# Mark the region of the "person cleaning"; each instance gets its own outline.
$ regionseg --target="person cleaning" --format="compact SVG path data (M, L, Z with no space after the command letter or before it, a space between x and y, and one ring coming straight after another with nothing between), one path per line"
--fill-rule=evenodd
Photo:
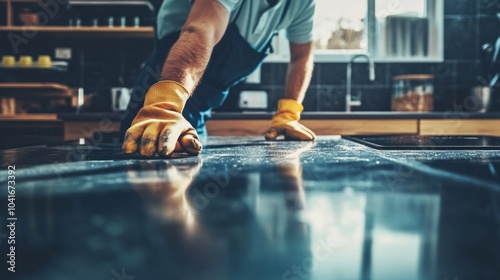
M285 28L290 48L290 57L285 88L284 98L279 100L277 110L272 119L271 125L265 134L266 140L274 140L281 135L293 140L314 140L316 136L311 130L299 123L303 100L310 82L313 69L312 40L313 19L315 7L314 0L195 0L164 0L158 14L157 29L157 38L154 49L138 75L130 103L122 118L122 133L124 133L123 152L127 154L139 153L143 157L162 156L171 156L175 149L194 155L200 154L202 148L200 138L207 135L205 123L209 117L212 108L222 105L231 87L241 82L259 66L267 55L272 51L272 41L277 32Z

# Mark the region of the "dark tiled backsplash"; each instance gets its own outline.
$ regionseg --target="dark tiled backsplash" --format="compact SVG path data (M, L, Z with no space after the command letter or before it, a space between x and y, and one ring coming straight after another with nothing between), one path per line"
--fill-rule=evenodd
M498 12L500 11L500 1L496 0L460 0L463 2L467 2L471 4L472 6L477 2L478 11L477 11L479 15L483 16L486 15L494 15ZM456 0L447 0L445 1L450 2L450 4L457 2Z
M482 85L481 78L481 63L477 60L447 60L442 63L376 63L376 80L372 82L368 80L368 72L366 64L354 64L353 70L352 96L361 96L362 106L357 108L353 108L354 111L390 111L390 100L393 89L393 76L405 74L429 74L434 75L434 93L435 111L446 111L452 109L455 104L459 104L466 98L472 87ZM313 77L304 102L305 111L345 111L346 80L346 63L316 63ZM244 84L234 88L228 101L219 111L237 111L237 94L243 90L265 90L269 96L269 110L273 111L276 107L276 101L284 95L284 82L287 65L286 63L267 63L262 66L262 84Z
M354 96L361 95L362 106L352 110L371 111L389 111L393 77L402 74L431 74L435 76L434 87L434 107L436 111L456 110L462 106L472 87L483 84L479 76L485 76L481 62L482 54L481 47L487 43L494 44L500 36L500 21L495 13L500 12L500 0L445 0L445 34L444 61L440 63L376 63L376 79L373 83L368 80L367 65L363 63L353 65L353 88L352 92ZM346 75L346 63L316 63L310 88L304 101L305 111L345 111ZM262 79L260 85L240 85L234 89L225 105L218 110L227 111L237 111L237 96L240 90L266 90L269 95L269 111L276 109L276 101L283 96L287 63L266 63L262 66L261 73ZM500 110L500 88L494 95L494 109Z
M361 98L363 106L352 109L356 111L391 111L390 102L393 86L392 77L403 74L431 74L436 77L434 84L435 110L444 111L450 109L457 100L457 93L466 91L476 85L480 84L475 71L479 71L479 62L473 61L469 62L461 61L447 61L443 63L376 63L376 80L372 83L368 78L367 64L354 64L353 69L353 77L352 96ZM304 102L305 111L345 111L346 81L346 63L316 63L314 74ZM262 83L258 85L254 84L246 84L238 86L232 91L230 98L219 111L237 111L238 95L241 90L265 90L269 96L269 111L276 110L276 101L284 95L284 79L287 67L287 63L267 63L262 65Z

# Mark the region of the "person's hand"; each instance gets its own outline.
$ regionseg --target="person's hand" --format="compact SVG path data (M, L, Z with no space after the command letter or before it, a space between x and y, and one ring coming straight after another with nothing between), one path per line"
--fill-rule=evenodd
M275 140L279 135L284 135L286 139L309 141L314 140L316 137L315 133L303 125L298 122L300 119L300 114L303 110L303 105L292 99L281 99L278 103L278 111L273 115L271 126L265 134L266 140Z
M175 151L176 145L180 146L181 150L191 155L198 155L202 149L202 145L195 130L190 124L182 115L182 111L189 96L187 90L179 83L172 81L161 81L151 86L148 91L143 106L133 121L131 126L126 132L122 149L125 154L131 154L139 151L140 155L148 157L152 157L157 153L161 156L170 156Z

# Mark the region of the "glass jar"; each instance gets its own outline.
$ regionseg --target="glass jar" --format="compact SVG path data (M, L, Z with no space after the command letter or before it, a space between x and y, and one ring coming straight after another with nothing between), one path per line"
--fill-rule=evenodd
M433 83L434 77L431 75L403 75L394 77L394 89L392 97L392 110L402 112L431 112L433 109L433 92L434 88Z

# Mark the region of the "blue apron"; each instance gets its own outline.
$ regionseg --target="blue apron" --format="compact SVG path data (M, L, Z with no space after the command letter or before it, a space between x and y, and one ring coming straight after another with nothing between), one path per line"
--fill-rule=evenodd
M210 59L201 81L187 102L182 114L196 130L200 137L206 136L206 129L205 122L210 117L211 109L222 105L226 98L231 87L241 82L258 67L272 50L272 40L276 33L272 35L263 51L258 52L242 37L235 22L241 12L241 7L232 23L229 24L225 33L219 42L214 48ZM143 105L145 95L150 86L157 82L168 53L180 36L180 31L169 35L157 41L152 53L146 62L135 82L135 86L127 109L122 117L121 133L124 134ZM280 22L282 22L291 1L287 0Z

